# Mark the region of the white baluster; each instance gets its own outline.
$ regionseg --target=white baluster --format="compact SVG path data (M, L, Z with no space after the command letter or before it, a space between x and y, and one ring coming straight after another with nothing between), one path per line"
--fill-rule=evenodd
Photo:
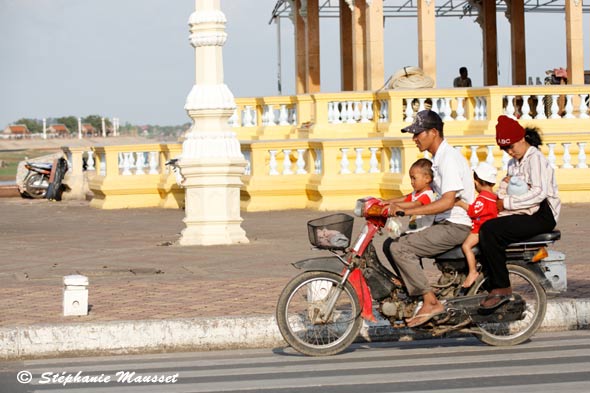
M288 175L293 174L293 172L291 168L291 163L290 156L291 150L289 149L283 149L284 158L283 159L283 175Z
M444 116L443 121L453 121L451 103L451 99L447 97L445 98L444 99Z
M238 127L237 120L237 107L233 112L231 117L228 120L228 125L231 127Z
M363 161L362 154L363 148L355 148L356 154L355 164L356 166L355 172L356 174L360 174L365 173L364 169L363 168Z
M559 95L551 95L552 99L551 112L550 119L559 119L560 117L558 112L559 110L558 101Z
M504 114L509 117L516 120L514 102L514 95L510 95L506 97L507 102Z
M137 159L136 162L136 169L135 174L138 175L145 175L144 166L145 168L145 153L143 152L136 152Z
M406 117L405 118L405 122L411 123L413 122L413 118L414 112L412 106L412 98L406 98L406 109L405 113Z
M481 109L480 118L482 120L486 120L488 116L487 115L487 98L485 97L480 97L482 107L481 105Z
M354 112L353 103L352 101L348 101L346 107L346 123L351 124L357 123L356 122L354 116Z
M464 113L465 113L464 106L463 101L464 103L464 97L458 97L456 98L457 102L457 107L456 111L457 117L456 115L456 120L466 120Z
M454 146L455 150L461 155L465 155L463 153L463 146L457 145L458 146Z
M400 173L401 171L401 152L400 148L396 147L391 147L390 149L391 153L390 164L390 173Z
M553 169L557 169L556 158L555 152L555 148L556 144L554 143L548 143L547 145L549 150L547 158L550 164Z
M334 116L334 102L328 102L328 122L329 124L333 124L336 123Z
M102 176L106 176L107 171L106 170L106 154L104 153L103 152L100 156L100 175Z
M588 168L586 161L586 159L585 148L586 142L578 142L579 149L578 156L578 164L576 165L576 169L577 168L583 169Z
M95 170L95 166L94 168L95 162L93 156L93 151L91 150L90 149L87 153L88 156L87 161L87 170L89 171L93 171Z
M526 120L533 119L530 115L530 106L528 101L530 96L529 95L525 95L521 97L523 101L521 110L522 112L521 119Z
M127 175L132 175L131 168L132 164L131 163L132 158L130 157L132 153L124 153L123 168L123 170L122 175L129 176Z
M486 160L487 163L493 166L495 166L494 163L493 148L494 150L495 145L487 145L487 149Z
M361 102L360 121L362 123L366 123L370 122L368 118L368 109L367 109L369 101L363 101Z
M383 100L381 101L382 105L381 109L382 113L382 118L383 122L388 122L389 120L389 101L387 100Z
M269 166L269 175L279 175L278 169L278 164L276 158L277 150L269 150L270 157Z
M374 119L373 101L366 101L367 109L367 118L370 122L371 121Z
M476 145L472 145L470 146L471 152L471 159L470 157L471 168L474 169L478 166L479 162L479 157L478 159L477 152L478 146Z
M316 157L315 161L314 162L314 173L317 174L322 174L323 169L322 166L322 150L320 149L314 149Z
M537 115L536 113L535 119L546 119L545 109L544 102L543 103L544 96L542 95L537 95L537 104L536 109Z
M125 157L126 157L124 153L120 152L118 154L118 168L122 171L125 166Z
M474 120L481 120L481 102L480 97L475 97L474 116Z
M272 126L276 125L275 120L273 105L268 104L270 105L267 105L267 125Z
M348 148L341 148L342 155L340 164L341 170L340 169L340 174L350 174L348 157L347 156Z
M584 119L586 119L590 117L587 112L588 112L588 108L587 101L588 94L582 94L580 95L580 99L579 110L580 114L579 118Z
M506 151L502 150L503 153L502 158L502 168L503 170L507 170L508 163L510 159L510 157Z
M159 174L159 162L158 157L159 159L159 153L154 151L153 151L149 153L149 168L150 166L149 174Z
M297 149L298 155L297 161L296 164L297 168L296 173L299 174L306 174L307 172L305 168L306 163L305 162L305 155L306 149L300 148L301 149Z
M427 99L423 98L419 98L418 100L419 102L419 106L418 110L419 112L425 110L425 100Z
M438 98L432 98L431 101L432 101L432 105L431 110L435 112L440 115L438 104L439 100Z
M279 121L279 125L284 126L288 126L290 125L288 121L288 112L286 104L281 104L280 109Z
M566 96L565 114L564 118L570 119L575 118L573 114L573 95L569 94Z
M346 112L345 104L343 103L334 102L334 108L333 106L334 116L334 124L340 124L344 119Z
M247 176L251 175L251 152L249 151L244 151L243 154L247 164L244 170L244 175L248 175Z
M243 127L250 127L254 126L252 114L251 112L252 108L251 106L245 106L243 113L242 120L243 118Z
M563 147L564 147L563 160L563 164L562 168L564 168L569 169L574 167L571 164L571 156L569 150L571 143L562 143Z
M359 121L361 116L360 109L360 103L359 101L355 101L353 104L353 119L357 122Z
M370 147L369 149L371 153L369 164L370 166L369 173L378 173L380 172L379 165L376 154L378 150L378 148L374 147Z
M297 125L297 109L295 105L290 111L290 117L291 119L290 124L293 125Z

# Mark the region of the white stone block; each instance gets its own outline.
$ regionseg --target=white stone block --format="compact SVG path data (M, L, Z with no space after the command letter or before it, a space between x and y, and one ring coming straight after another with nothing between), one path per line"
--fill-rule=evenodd
M88 315L88 280L87 276L77 275L64 276L63 308L64 316L73 316Z

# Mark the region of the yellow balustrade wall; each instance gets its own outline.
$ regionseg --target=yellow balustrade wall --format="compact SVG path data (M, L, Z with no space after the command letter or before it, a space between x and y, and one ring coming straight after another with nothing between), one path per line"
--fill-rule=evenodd
M351 210L356 198L371 195L388 198L411 192L408 169L412 162L425 155L419 152L409 136L401 134L400 129L410 123L418 110L431 107L439 112L445 123L445 135L450 144L461 151L473 167L480 161L492 162L501 169L507 160L494 143L496 118L502 113L517 118L522 125L539 127L544 138L543 152L555 166L562 200L566 202L590 202L590 172L586 163L586 152L590 139L590 122L587 103L590 86L519 86L457 89L431 89L373 92L358 92L236 99L236 110L229 123L240 141L243 153L249 164L244 175L241 193L242 209L252 211L304 208L323 210ZM163 163L180 155L182 147L177 143L124 146L93 147L97 172L87 174L90 188L94 195L91 205L103 209L138 207L180 208L184 203L184 190L178 186L174 175ZM499 179L504 172L499 169Z

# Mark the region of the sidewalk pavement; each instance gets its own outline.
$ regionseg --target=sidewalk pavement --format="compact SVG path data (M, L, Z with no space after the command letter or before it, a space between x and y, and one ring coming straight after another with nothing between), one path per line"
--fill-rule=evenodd
M90 208L85 201L54 202L16 198L0 198L0 358L10 359L75 354L127 353L145 351L182 350L284 346L274 319L275 305L282 287L298 272L289 264L303 258L321 256L323 252L311 250L307 237L306 221L332 213L307 210L250 213L242 212L243 226L250 241L247 245L188 247L173 245L184 227L182 210L156 209L102 210ZM590 262L586 259L587 239L584 223L590 221L590 204L571 204L563 206L559 227L563 238L552 247L567 254L568 291L550 300L543 330L587 328L590 324ZM89 277L89 316L64 317L62 307L63 275L81 274ZM382 322L364 327L363 334L366 340L389 340L414 335L410 329L394 330ZM427 263L426 272L433 281L436 276L436 269ZM363 220L355 219L356 234Z

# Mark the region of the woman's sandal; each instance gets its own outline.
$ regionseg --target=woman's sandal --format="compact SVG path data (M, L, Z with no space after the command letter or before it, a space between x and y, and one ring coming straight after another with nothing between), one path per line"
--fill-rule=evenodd
M494 310L504 304L510 301L511 295L489 294L480 304L480 310L489 311Z

